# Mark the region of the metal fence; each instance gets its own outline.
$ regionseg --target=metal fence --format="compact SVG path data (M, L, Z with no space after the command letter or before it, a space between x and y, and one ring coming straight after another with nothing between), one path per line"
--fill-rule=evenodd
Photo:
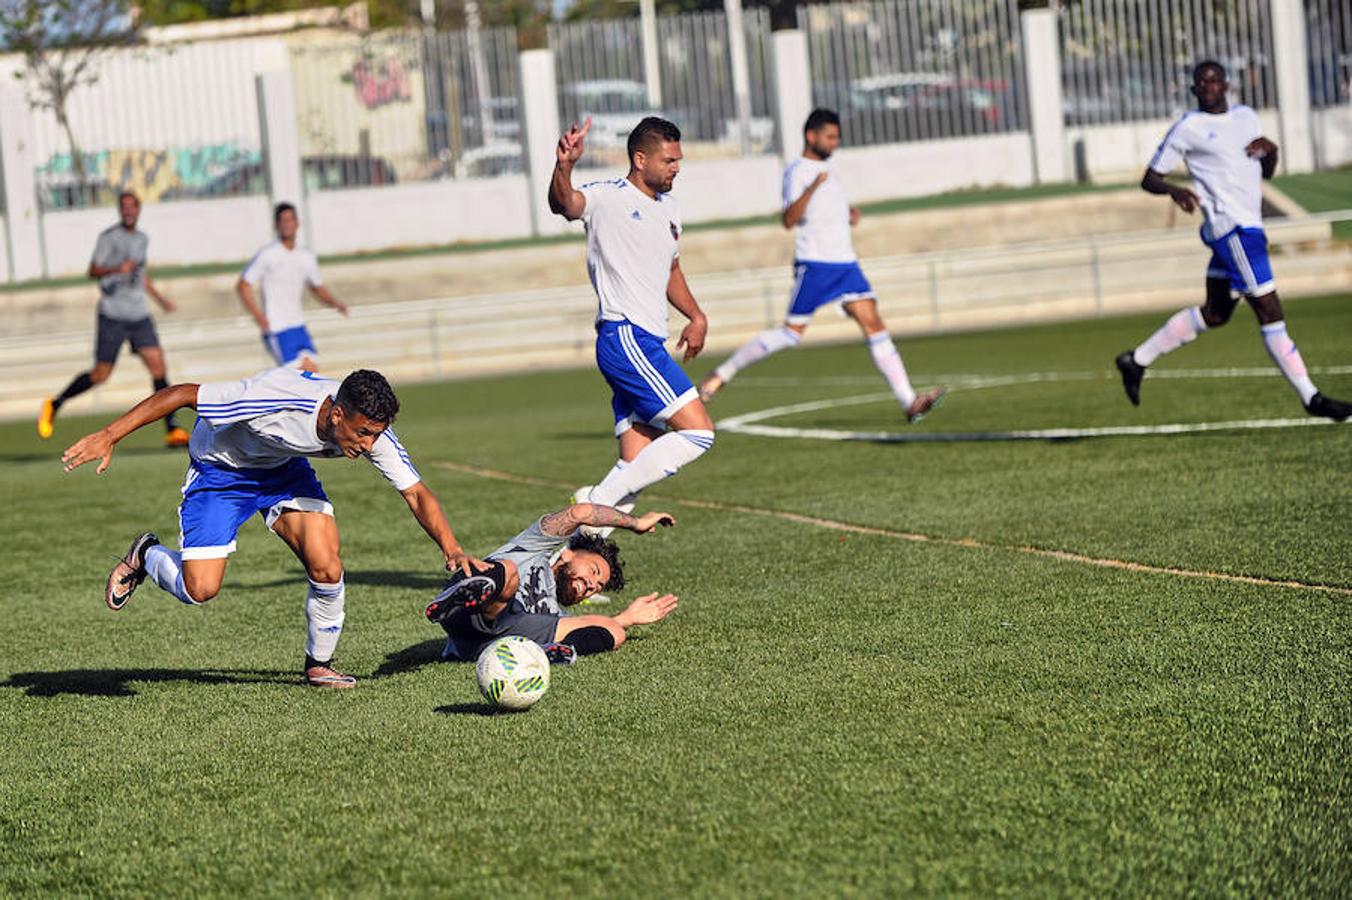
M406 181L493 176L524 171L515 31L509 27L420 35L405 32L291 45L291 67L302 156L302 172L306 191L384 186Z
M1311 102L1316 109L1352 103L1352 8L1346 0L1306 0L1308 50L1310 70Z
M1020 129L1025 118L1020 23L1016 0L883 0L877 2L803 6L798 11L799 28L807 34L814 104L838 111L847 144L881 144L1003 132Z
M1204 59L1216 59L1226 67L1231 85L1231 98L1258 108L1273 106L1276 96L1271 27L1267 0L1237 0L1225 3L1199 2L1195 0L1083 0L1060 9L1059 22L1065 122L1070 125L1104 124L1173 117L1194 104L1188 89L1193 66Z
M626 138L636 123L646 115L659 115L674 121L682 131L683 151L688 158L713 158L774 151L775 146L771 94L768 9L747 10L743 20L747 55L750 111L745 144L742 139L726 15L714 12L660 16L656 21L657 84L649 85L645 76L643 33L638 18L557 24L549 28L549 43L556 56L560 117L566 123L592 118L588 149L579 165L610 166L623 164Z
M145 201L165 201L264 191L263 182L234 185L238 174L252 166L261 168L261 145L254 79L253 46L247 42L220 42L161 48L109 51L97 58L93 66L94 80L71 93L67 102L68 125L64 128L50 109L38 108L43 98L30 74L19 80L34 107L33 117L38 203L43 211L111 204L120 191L133 190Z

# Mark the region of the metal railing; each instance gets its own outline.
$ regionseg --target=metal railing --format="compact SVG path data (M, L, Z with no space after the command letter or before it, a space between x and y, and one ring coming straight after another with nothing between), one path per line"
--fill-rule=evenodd
M291 67L301 145L302 173L307 191L384 186L407 181L494 176L524 172L515 31L507 27L456 32L423 34L401 33L291 45Z
M1025 118L1020 23L1016 0L921 0L914 2L880 0L876 2L802 6L798 10L799 26L807 35L814 105L834 109L841 115L845 141L855 145L916 141L1019 130Z
M1311 104L1316 108L1325 108L1352 102L1352 8L1346 0L1306 0L1307 36L1310 71Z
M1259 109L1275 105L1276 91L1268 0L1237 0L1225 3L1198 3L1193 0L1083 0L1060 7L1059 18L1064 117L1067 125L1106 124L1173 117L1194 105L1189 90L1192 67L1204 59L1215 59L1228 70L1232 98Z
M638 18L555 24L549 28L549 43L556 56L560 119L566 123L593 118L588 147L580 165L613 166L623 164L626 136L643 116L658 115L671 120L681 128L683 153L690 158L715 158L772 152L775 148L769 56L769 15L766 9L751 9L744 14L750 109L746 140L742 140L726 16L716 12L660 16L656 20L657 85L646 82L642 28Z
M33 109L37 202L44 211L112 204L120 191L129 190L152 202L264 192L264 181L241 176L250 166L262 168L258 110L254 85L253 48L249 42L216 42L161 48L109 51L94 60L92 81L83 85L67 99L68 127L63 127L49 108ZM20 81L31 102L42 99L37 86L28 77Z

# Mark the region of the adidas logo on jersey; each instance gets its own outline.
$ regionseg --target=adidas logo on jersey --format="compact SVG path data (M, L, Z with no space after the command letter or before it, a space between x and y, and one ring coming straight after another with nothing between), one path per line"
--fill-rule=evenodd
M631 218L636 221L641 221L641 213L637 210L633 210L631 213Z

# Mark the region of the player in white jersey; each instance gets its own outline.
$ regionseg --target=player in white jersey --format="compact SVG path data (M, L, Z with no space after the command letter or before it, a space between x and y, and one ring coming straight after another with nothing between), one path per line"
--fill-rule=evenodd
M700 353L706 340L707 320L691 292L679 264L680 214L670 191L681 161L680 132L673 123L647 116L628 137L629 173L622 179L589 183L576 190L571 184L571 171L582 153L590 119L579 128L576 124L560 139L548 198L551 210L569 220L582 219L587 233L587 268L598 299L596 356L598 367L611 388L619 459L600 483L579 490L574 499L632 511L639 491L669 476L710 449L714 440L713 424L691 381L663 346L669 335L667 305L675 306L689 320L675 345L687 362Z
M796 229L794 270L795 281L784 326L757 334L705 378L700 387L701 398L708 402L738 371L779 351L797 346L817 308L835 303L860 326L876 366L889 385L909 422L916 423L937 404L945 392L942 388L918 393L912 388L905 366L878 311L874 292L860 269L849 231L860 220L859 210L849 205L839 178L831 172L828 160L841 143L840 117L833 111L819 108L810 113L804 125L804 145L802 155L788 166L783 176L783 227Z
M305 606L308 628L304 681L311 686L352 687L356 680L333 669L332 658L344 621L345 588L338 529L330 502L306 457L365 456L405 498L416 520L441 549L447 568L469 574L486 566L462 550L433 492L425 485L390 425L398 411L398 399L380 373L358 369L340 383L291 368L276 368L238 381L204 384L181 384L160 390L103 429L79 440L62 454L66 471L99 459L98 473L107 469L115 445L132 432L179 409L193 406L198 416L189 447L190 465L182 491L180 551L171 551L149 532L139 535L108 578L104 600L111 609L119 611L146 577L185 604L202 604L219 594L229 555L236 549L236 531L256 513L289 546L308 571L309 585Z
M305 324L303 309L304 290L307 286L319 301L347 316L349 308L321 283L316 256L306 248L297 246L299 222L295 207L289 203L280 203L274 209L274 223L277 237L259 250L241 274L236 286L237 293L245 307L259 325L265 347L278 365L294 365L316 372L316 348ZM263 294L261 308L255 295L258 290Z
M1292 386L1309 414L1343 420L1352 415L1352 404L1323 396L1312 383L1300 353L1288 334L1272 273L1262 221L1262 180L1274 175L1279 148L1262 134L1258 116L1249 106L1228 104L1226 96L1229 87L1223 66L1206 60L1194 68L1192 91L1198 101L1198 109L1186 113L1172 126L1149 163L1141 187L1152 194L1167 194L1184 212L1202 211L1201 239L1212 251L1206 274L1206 302L1178 312L1140 346L1120 354L1115 361L1131 404L1140 405L1140 386L1147 368L1161 356L1195 340L1203 331L1225 325L1242 295L1255 311L1267 352ZM1181 163L1186 165L1195 190L1169 183L1165 177Z

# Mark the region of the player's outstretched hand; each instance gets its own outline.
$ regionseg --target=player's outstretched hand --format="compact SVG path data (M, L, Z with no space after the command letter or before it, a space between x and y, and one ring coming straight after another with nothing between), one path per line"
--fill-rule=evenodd
M461 551L461 552L447 556L445 567L448 572L459 571L467 576L487 570L490 564L476 557L471 556Z
M1199 200L1196 194L1188 188L1175 186L1171 188L1170 195L1174 202L1184 211L1190 214L1194 212L1198 206Z
M569 166L575 164L583 153L585 140L592 123L592 119L587 117L580 128L575 122L561 138L556 149L556 157L558 162Z
M69 472L78 467L94 460L102 461L95 471L100 474L108 468L115 443L110 435L104 429L81 438L66 449L62 456L64 471Z
M706 319L700 318L689 322L682 331L675 348L680 350L684 347L683 361L688 361L696 357L703 349L707 335L708 326Z
M641 625L654 623L664 618L678 606L679 598L671 594L660 595L653 593L635 599L624 612L623 617L627 624Z
M658 526L665 527L673 527L676 523L673 515L663 512L649 512L637 518L631 530L637 534L644 534L655 530Z

